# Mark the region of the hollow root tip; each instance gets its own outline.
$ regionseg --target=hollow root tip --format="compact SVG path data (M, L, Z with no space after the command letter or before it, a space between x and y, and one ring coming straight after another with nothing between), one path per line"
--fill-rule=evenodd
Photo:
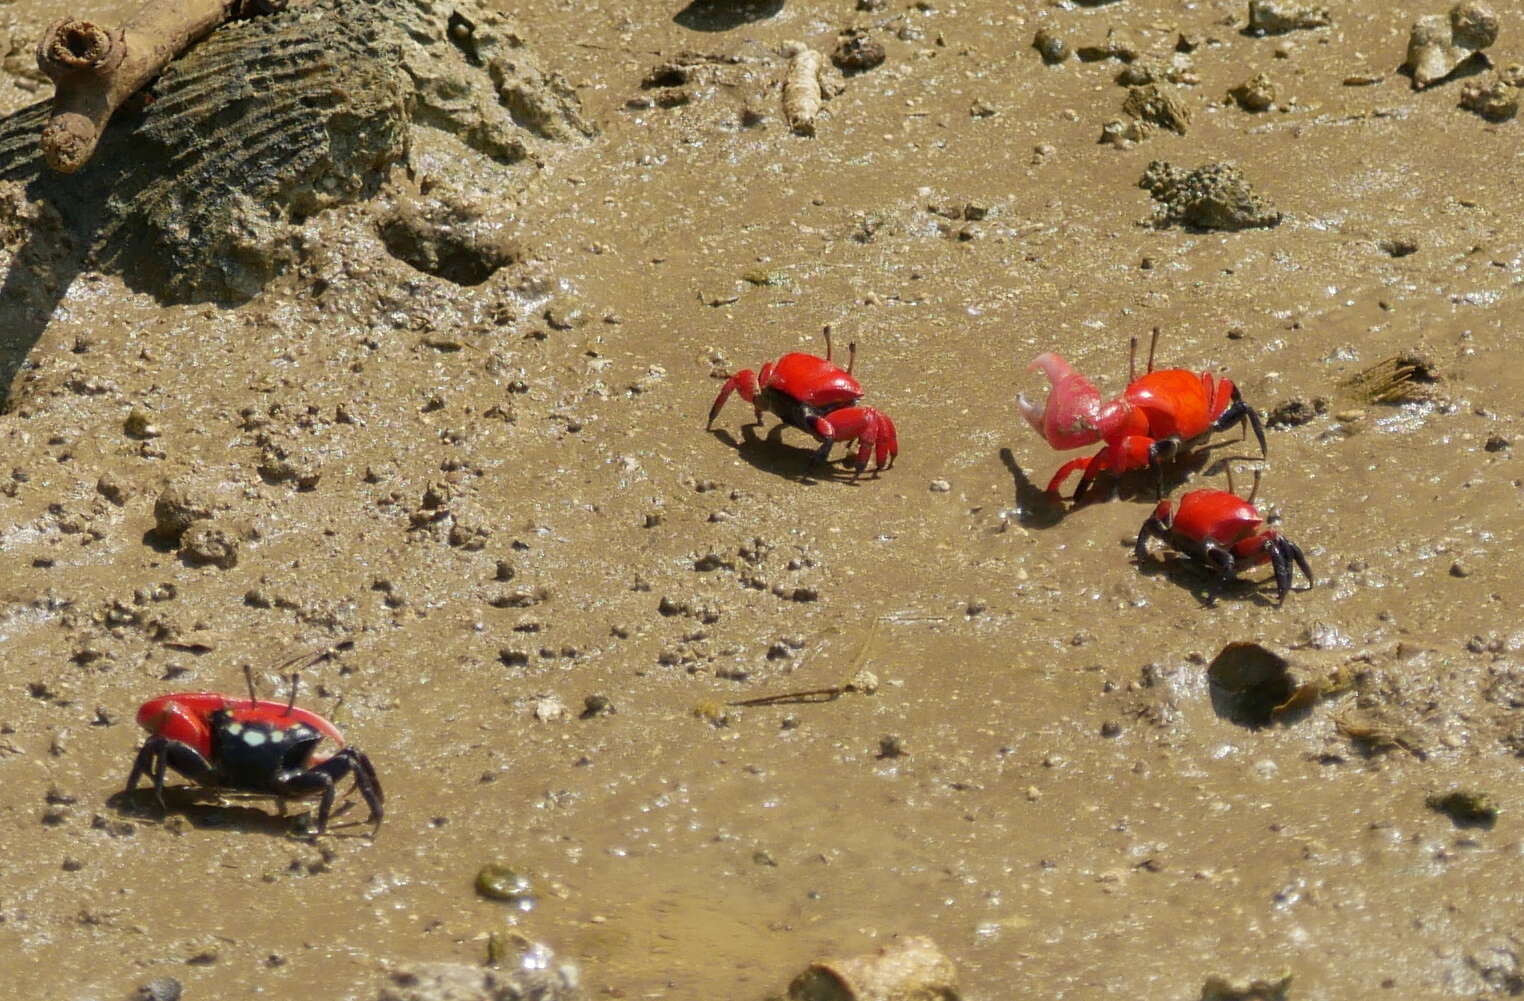
M54 117L47 123L42 132L41 145L49 168L62 173L74 173L87 163L94 151L99 139L99 133L94 123L84 116L74 113L65 113Z

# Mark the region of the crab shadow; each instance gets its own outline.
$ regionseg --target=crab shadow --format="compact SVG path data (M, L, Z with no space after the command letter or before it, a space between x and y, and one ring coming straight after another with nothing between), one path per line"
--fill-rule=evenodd
M245 804L242 797L230 800L227 795L187 786L166 786L164 793L165 810L160 811L151 789L141 788L132 792L119 791L107 799L107 805L125 818L136 821L165 823L171 815L183 817L193 828L212 830L226 829L243 834L254 834L284 838L309 839L316 837L315 832L302 822L303 815L311 812L303 806L282 815L277 809ZM362 821L335 823L353 804L337 804L324 837L368 837L371 825ZM257 801L273 804L273 797L259 797Z
M1281 607L1282 603L1264 592L1267 582L1273 586L1273 577L1269 580L1235 578L1224 581L1219 576L1181 555L1171 551L1162 551L1156 542L1147 562L1139 564L1134 561L1134 565L1144 577L1163 577L1187 592L1205 609L1215 608L1220 600L1250 601L1259 606L1272 609Z
M1135 470L1116 477L1106 474L1097 477L1089 491L1077 501L1066 501L1039 487L1022 468L1009 448L1002 448L998 455L1013 479L1015 508L1018 522L1024 527L1040 529L1051 528L1073 513L1089 506L1113 500L1155 502L1155 483L1149 470ZM1183 455L1166 467L1164 478L1165 497L1170 496L1204 469L1209 472L1226 459L1220 460L1208 469L1210 445Z
M6 412L11 405L12 386L20 372L28 367L30 353L52 320L56 310L71 286L84 269L86 254L82 241L63 229L38 226L31 231L12 257L0 286L0 412Z
M673 23L690 30L705 32L718 32L730 30L773 17L781 11L785 0L692 0L673 16Z
M710 435L732 448L745 461L759 470L810 485L823 481L832 481L850 485L877 476L872 470L859 475L850 463L840 458L817 463L814 458L818 446L803 448L785 443L781 437L788 426L781 423L773 425L764 437L756 431L761 425L754 422L741 426L741 439L725 428L709 428ZM850 448L845 455L852 455Z

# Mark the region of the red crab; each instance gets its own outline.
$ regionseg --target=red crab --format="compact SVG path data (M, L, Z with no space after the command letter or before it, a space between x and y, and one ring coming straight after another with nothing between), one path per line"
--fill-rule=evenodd
M832 362L829 326L825 332L827 352L825 358L792 352L762 366L760 374L746 369L727 377L711 408L708 419L710 426L733 391L738 391L743 400L753 405L759 423L764 410L772 412L787 425L804 430L822 442L812 461L825 461L834 443L858 441L854 465L857 475L865 469L871 452L875 461L875 472L892 464L898 450L895 426L890 418L875 408L855 405L863 394L862 386L851 374L856 352L856 343L849 344L849 362L845 370Z
M186 692L163 695L143 703L137 714L138 723L151 734L138 752L125 791L131 794L142 777L150 775L161 809L166 767L206 787L276 796L284 809L285 799L320 796L316 831L321 834L326 828L338 784L350 775L369 809L371 821L380 826L384 795L372 764L363 752L346 744L339 730L322 716L295 706L296 680L294 675L290 702L255 700L252 688L248 699L207 692ZM332 755L315 754L316 746L326 737L339 746Z
M1236 386L1228 379L1181 369L1153 370L1153 359L1157 328L1150 346L1147 373L1135 379L1136 338L1129 367L1129 384L1120 397L1103 404L1097 388L1053 352L1038 355L1030 367L1042 369L1053 386L1043 410L1020 395L1018 402L1024 416L1055 449L1071 449L1104 440L1106 446L1094 456L1073 459L1059 467L1046 490L1056 495L1067 477L1076 470L1083 471L1073 497L1080 500L1099 472L1108 471L1116 475L1146 466L1155 472L1157 498L1163 498L1163 462L1171 460L1191 441L1238 424L1251 426L1264 455L1268 452L1259 413L1244 403Z
M1230 490L1200 489L1186 492L1175 506L1168 500L1161 501L1139 531L1134 554L1140 565L1148 560L1148 541L1156 536L1209 569L1216 570L1224 581L1247 569L1269 562L1273 566L1279 601L1283 601L1292 586L1292 560L1299 567L1311 587L1315 581L1302 549L1273 529L1259 530L1264 520L1252 503L1260 478L1256 474L1255 485L1248 498L1240 498Z

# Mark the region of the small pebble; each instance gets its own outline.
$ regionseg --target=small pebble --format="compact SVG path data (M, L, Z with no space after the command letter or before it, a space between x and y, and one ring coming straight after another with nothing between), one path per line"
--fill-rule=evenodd
M930 482L929 487L929 491L937 493L945 493L951 491L951 486L950 482L944 479L935 479Z

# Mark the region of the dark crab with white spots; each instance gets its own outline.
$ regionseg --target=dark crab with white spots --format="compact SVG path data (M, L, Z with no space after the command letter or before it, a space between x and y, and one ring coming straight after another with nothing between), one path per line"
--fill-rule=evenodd
M204 692L172 693L144 702L136 717L150 735L138 752L125 792L131 793L144 776L149 776L162 809L165 774L169 768L204 787L274 796L281 801L318 796L317 833L325 831L340 782L350 776L370 811L370 818L378 827L383 815L384 794L369 758L361 751L346 744L340 731L321 715L296 707L294 685L291 701L283 703ZM339 746L331 755L316 752L325 737Z

